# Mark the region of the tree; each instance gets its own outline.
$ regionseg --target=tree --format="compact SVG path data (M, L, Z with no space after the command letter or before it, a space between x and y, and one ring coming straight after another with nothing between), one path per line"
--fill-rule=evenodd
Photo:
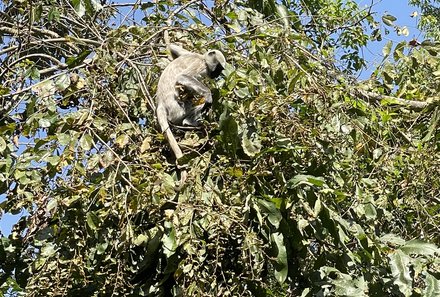
M371 9L361 10L354 1L179 1L164 1L130 4L104 4L94 1L4 1L0 22L3 41L1 49L0 181L0 192L7 197L0 205L3 212L24 214L8 237L3 236L0 246L0 287L3 294L38 296L169 296L306 296L325 295L348 296L406 296L415 295L436 296L439 289L439 198L440 187L438 83L438 44L435 40L415 45L404 43L386 45L384 62L366 82L354 77L366 64L359 52L369 39L380 38L385 26L395 26L389 15L381 23L375 20ZM229 63L222 79L212 84L214 103L203 131L175 131L186 154L178 163L188 169L189 183L180 193L174 190L180 172L162 134L158 131L154 115L154 94L159 75L168 61L164 43L167 37L198 53L210 48L222 50Z
M425 1L417 0L410 0L409 3L415 6L420 8L420 16L417 11L413 14L413 17L420 17L420 20L418 24L421 29L423 29L427 36L437 40L438 41L440 37L439 23L440 21L440 9L438 0Z

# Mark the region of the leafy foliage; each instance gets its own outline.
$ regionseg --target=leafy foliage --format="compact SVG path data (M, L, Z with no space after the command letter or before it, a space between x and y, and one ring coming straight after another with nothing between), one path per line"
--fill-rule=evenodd
M220 296L325 296L385 296L436 295L439 289L439 248L440 143L438 97L438 43L432 42L414 48L404 43L386 46L384 62L367 82L356 81L350 76L365 65L359 53L370 37L364 28L378 25L368 10L360 10L354 1L215 1L212 6L200 1L160 1L135 5L126 11L117 4L103 4L93 1L4 1L1 19L2 44L0 138L0 192L5 198L0 207L4 213L23 214L8 237L3 236L0 245L0 293L25 293L30 296L84 295L89 296ZM163 42L166 34L190 50L201 52L208 47L221 49L229 62L223 78L212 85L215 102L202 132L176 132L186 155L178 163L188 168L189 184L180 192L174 191L179 172L163 137L156 128L153 93L162 69L168 62ZM414 109L398 100L416 100L425 103L423 109ZM389 16L382 20L386 24L393 21ZM382 33L373 31L372 40Z

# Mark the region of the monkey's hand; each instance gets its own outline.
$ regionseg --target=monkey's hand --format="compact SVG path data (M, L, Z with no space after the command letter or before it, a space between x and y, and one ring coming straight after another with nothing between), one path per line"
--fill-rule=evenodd
M196 95L193 99L193 101L192 101L194 106L198 106L204 104L205 104L206 100L205 97L196 97Z
M204 112L209 109L212 105L212 97L211 93L208 94L210 95L205 97L205 101L203 103L203 109L202 107L201 112Z

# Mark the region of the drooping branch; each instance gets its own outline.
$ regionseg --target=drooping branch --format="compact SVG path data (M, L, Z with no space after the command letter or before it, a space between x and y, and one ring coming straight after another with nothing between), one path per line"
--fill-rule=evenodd
M403 99L398 97L383 95L368 91L357 88L351 91L351 95L356 97L360 97L365 100L370 101L385 101L392 104L404 105L414 109L422 109L427 107L432 104L440 102L440 97L436 97L428 98L427 101L419 101Z

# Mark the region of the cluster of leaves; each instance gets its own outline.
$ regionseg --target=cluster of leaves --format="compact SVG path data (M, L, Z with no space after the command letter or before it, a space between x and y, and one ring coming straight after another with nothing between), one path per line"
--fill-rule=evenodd
M116 10L117 5L102 5L95 1L4 1L0 24L3 40L0 97L0 182L1 211L21 215L11 234L0 241L0 293L26 293L31 296L85 295L90 296L174 296L277 296L292 295L383 296L414 295L435 296L440 289L439 233L440 159L439 109L430 103L421 111L354 95L356 89L399 98L436 102L438 76L428 75L439 66L435 43L411 50L404 44L384 48L385 60L370 82L355 82L345 74L360 69L364 63L358 52L369 38L362 26L377 26L368 10L359 10L354 1L215 1L212 6L200 1L158 1L135 5L129 10ZM164 44L164 34L193 52L218 47L229 61L223 78L212 86L215 101L203 131L175 132L186 155L178 162L188 168L189 184L180 192L174 191L179 172L163 137L156 129L153 96L158 77L167 62Z
M419 0L409 0L409 3L421 9L421 14L419 15L416 11L413 15L413 17L420 17L418 24L419 27L425 32L427 36L439 40L440 38L440 32L439 28L440 20L440 12L439 14L440 6L440 1L436 0L425 1Z

